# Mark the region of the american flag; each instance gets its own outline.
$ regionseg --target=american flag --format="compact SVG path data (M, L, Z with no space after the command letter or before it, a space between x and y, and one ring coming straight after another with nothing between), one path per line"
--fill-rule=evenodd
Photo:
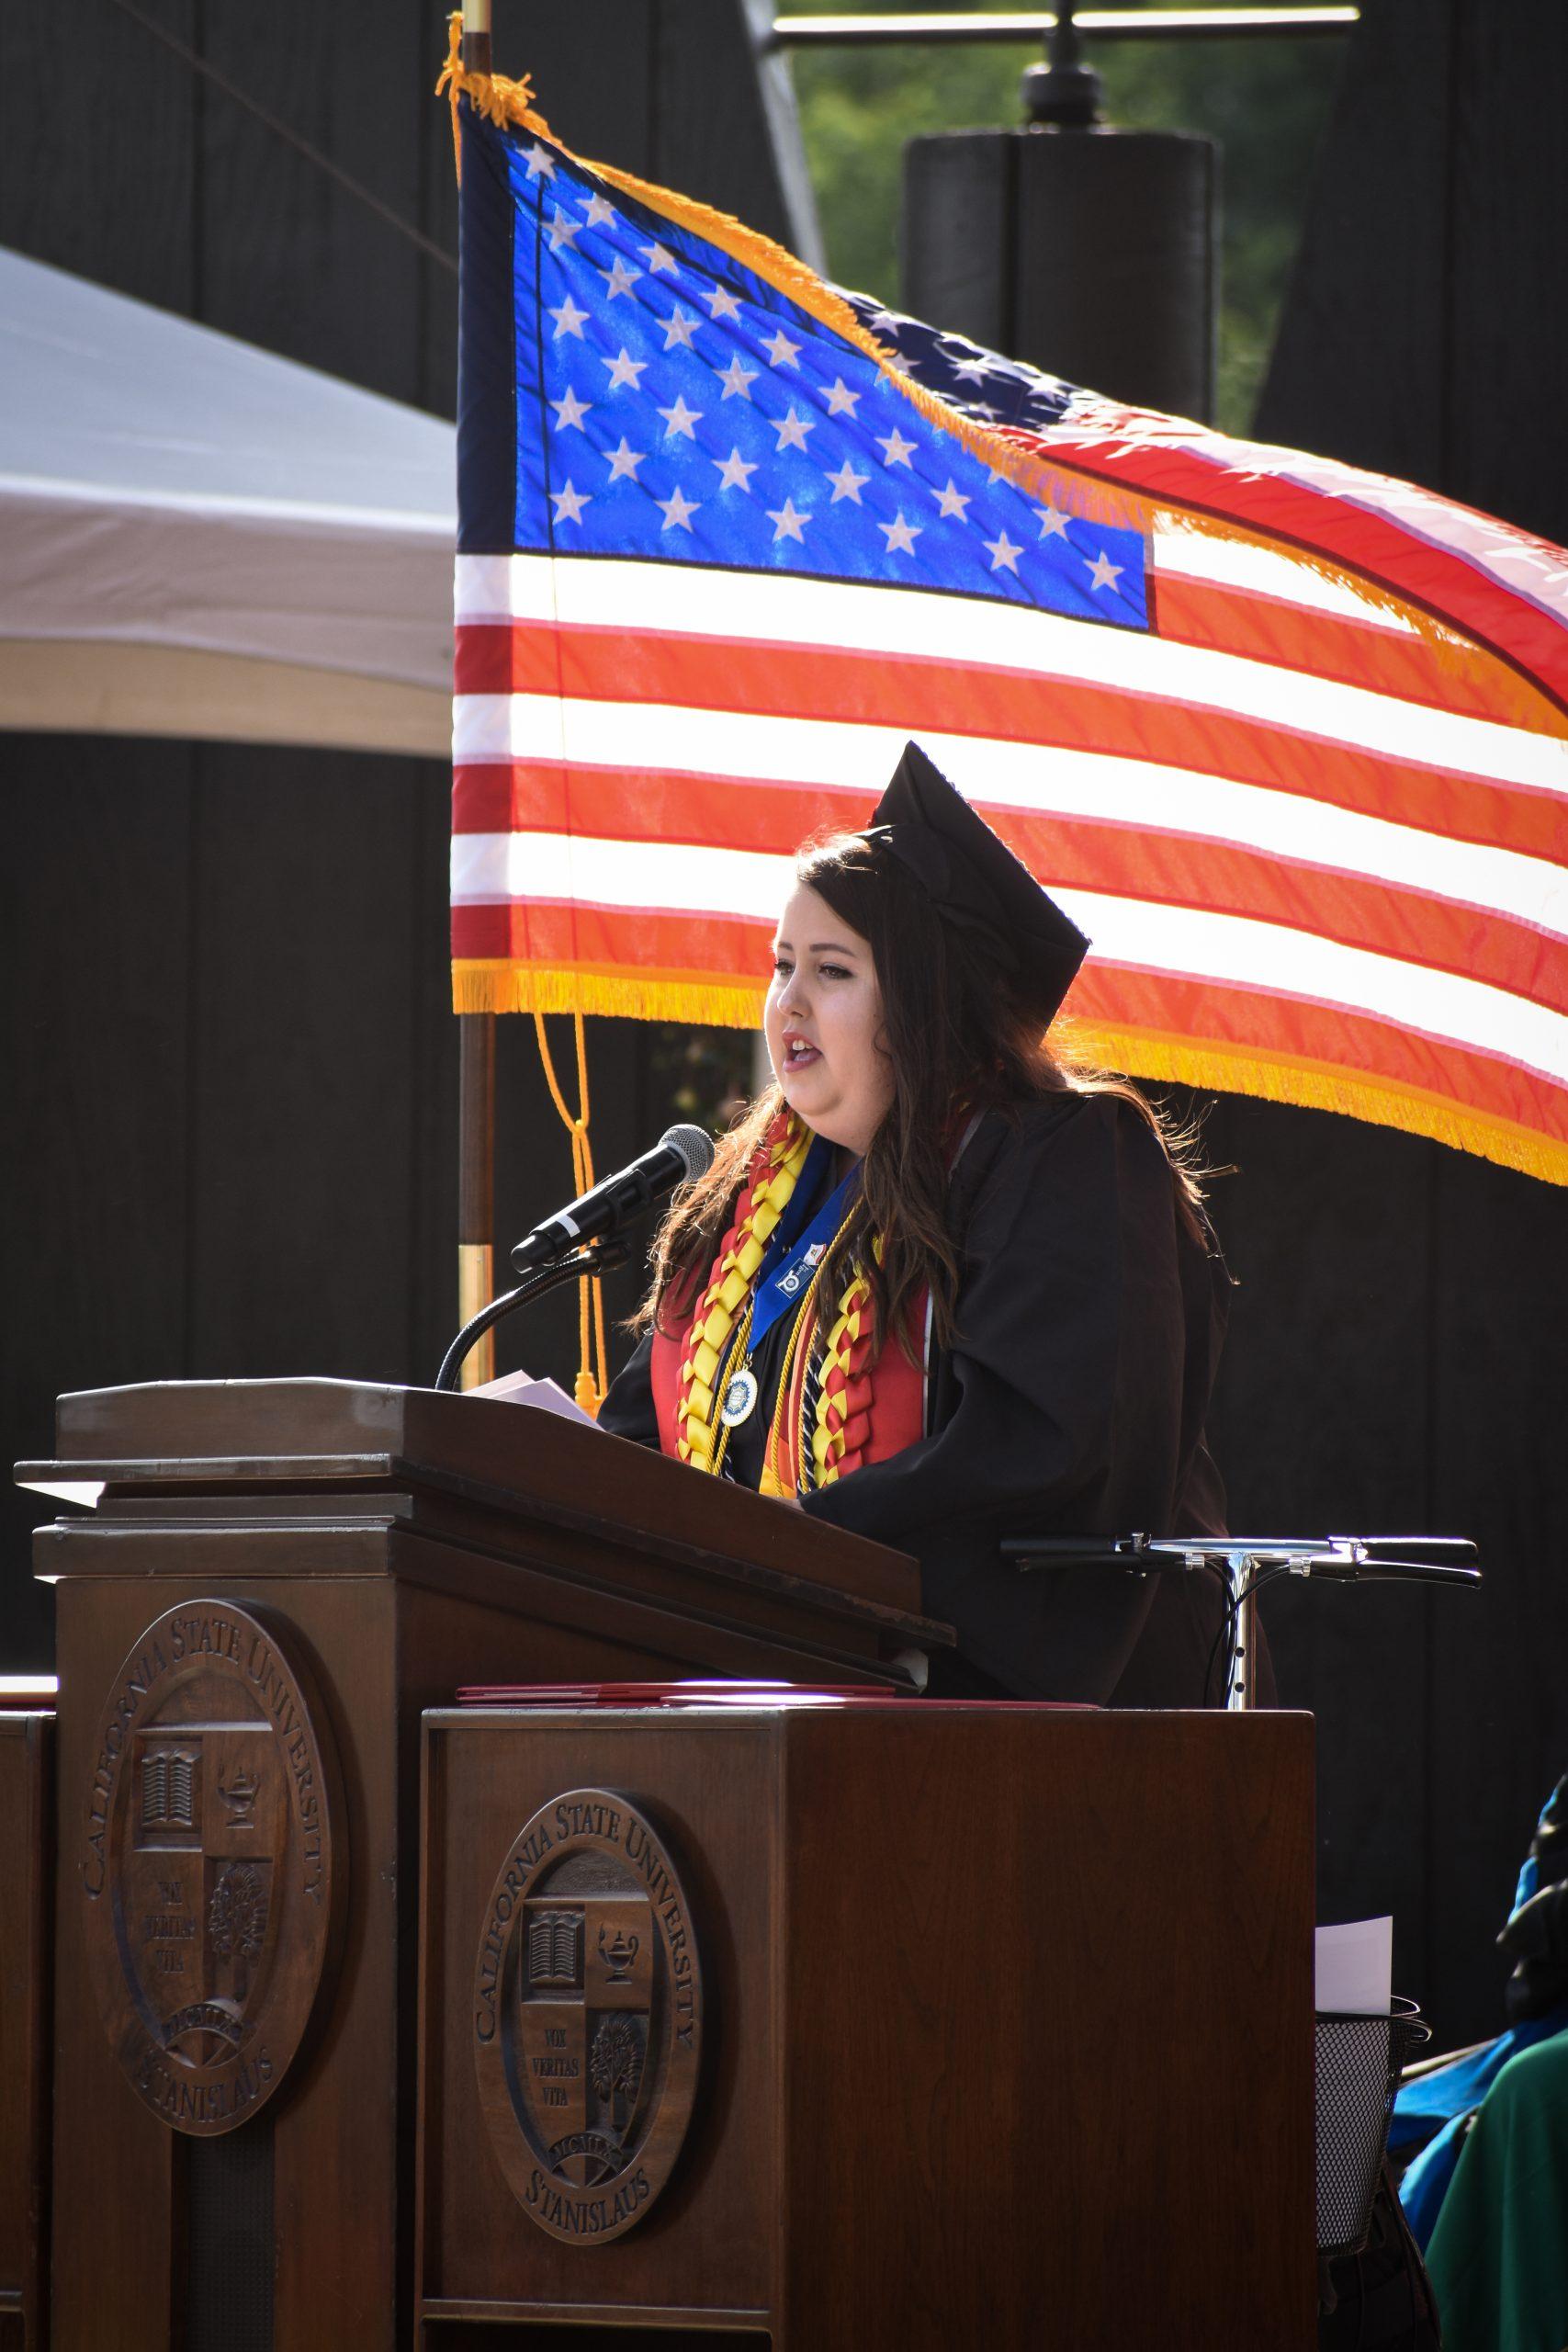
M501 85L486 85L496 122L464 102L453 895L454 995L459 1010L569 1010L747 1024L756 1021L792 849L816 828L862 824L911 734L971 797L1094 943L1067 1009L1094 1049L1127 1072L1333 1109L1435 1136L1568 1182L1568 557L1521 532L1402 484L1111 403L822 283L766 242L678 197L573 156Z

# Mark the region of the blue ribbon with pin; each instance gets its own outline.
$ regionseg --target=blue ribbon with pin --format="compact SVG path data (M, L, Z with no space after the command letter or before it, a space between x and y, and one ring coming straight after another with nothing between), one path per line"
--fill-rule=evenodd
M858 1162L813 1213L812 1203L818 1199L829 1174L834 1146L819 1136L812 1143L793 1193L766 1250L757 1278L749 1352L756 1352L775 1323L797 1306L808 1287L814 1271L843 1220L859 1179Z

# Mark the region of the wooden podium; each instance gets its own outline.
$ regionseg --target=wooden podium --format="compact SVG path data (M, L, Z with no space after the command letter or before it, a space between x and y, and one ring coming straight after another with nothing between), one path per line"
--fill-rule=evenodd
M58 1801L51 2339L58 2352L333 2352L407 2343L412 2326L419 1717L466 1683L721 1675L908 1689L922 1655L952 1635L919 1617L916 1564L578 1424L494 1400L315 1380L137 1386L62 1397L54 1462L19 1466L23 1482L93 1510L39 1531L35 1567L58 1585Z
M1317 2342L1314 2236L1312 1722L1303 1715L1147 1713L871 1700L832 1706L449 1710L426 1716L417 2315L421 2352L679 2342L782 2352L1305 2352Z

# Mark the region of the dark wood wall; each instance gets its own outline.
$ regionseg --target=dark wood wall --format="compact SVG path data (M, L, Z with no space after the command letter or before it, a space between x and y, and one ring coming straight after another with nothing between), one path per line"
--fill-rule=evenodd
M0 1086L7 1140L0 1209L0 1415L12 1455L46 1452L56 1390L137 1378L306 1372L428 1379L453 1319L456 1072L445 963L446 771L434 762L165 742L0 736L9 855L0 862ZM1493 1577L1484 1600L1292 1589L1269 1610L1284 1697L1319 1713L1323 1914L1396 1911L1400 1984L1423 1998L1448 2040L1494 2030L1503 1973L1490 1949L1537 1806L1568 1758L1559 1663L1568 1628L1568 1385L1562 1340L1568 1195L1420 1143L1325 1116L1232 1101L1210 1123L1213 1156L1241 1165L1215 1202L1240 1288L1215 1419L1238 1526L1449 1529L1480 1537ZM1262 421L1266 431L1420 477L1568 538L1552 421L1568 383L1543 241L1564 212L1560 122L1568 28L1545 7L1510 9L1526 32L1475 58L1482 8L1453 0L1378 10L1375 0L1334 130ZM27 12L0 16L0 241L394 396L451 413L454 280L104 0L88 0L64 78ZM561 135L792 233L732 0L585 0L556 13L501 5L501 61L530 71ZM448 125L429 92L445 38L439 9L141 0L142 6L449 250L453 210ZM503 1242L571 1189L565 1142L539 1078L530 1023L501 1023L498 1238ZM591 1023L595 1145L607 1168L656 1135L670 1112L676 1046L626 1023ZM47 1663L50 1614L28 1573L32 1500L11 1496L0 1516L5 1665ZM574 1310L565 1301L502 1351L570 1382ZM1462 106L1461 139L1433 143L1431 75Z
M1490 1581L1483 1599L1293 1592L1276 1618L1285 1695L1309 1694L1320 1721L1321 1887L1331 1906L1394 1909L1400 1982L1425 1998L1449 2039L1495 2032L1506 1968L1493 1949L1536 1813L1568 1760L1568 1194L1441 1149L1302 1114L1284 1119L1229 1104L1213 1132L1246 1170L1224 1210L1227 1236L1249 1283L1223 1393L1222 1423L1242 1520L1263 1515L1463 1532L1482 1541ZM1568 310L1557 297L1568 195L1568 17L1555 0L1363 0L1257 422L1258 435L1406 478L1568 544L1568 446L1557 424L1568 396Z

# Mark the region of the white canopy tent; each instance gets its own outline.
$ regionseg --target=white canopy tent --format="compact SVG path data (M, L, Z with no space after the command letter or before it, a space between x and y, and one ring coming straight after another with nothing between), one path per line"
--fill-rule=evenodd
M455 432L448 424L17 255L0 251L0 727L314 744L446 756L450 746L452 560L455 539Z

